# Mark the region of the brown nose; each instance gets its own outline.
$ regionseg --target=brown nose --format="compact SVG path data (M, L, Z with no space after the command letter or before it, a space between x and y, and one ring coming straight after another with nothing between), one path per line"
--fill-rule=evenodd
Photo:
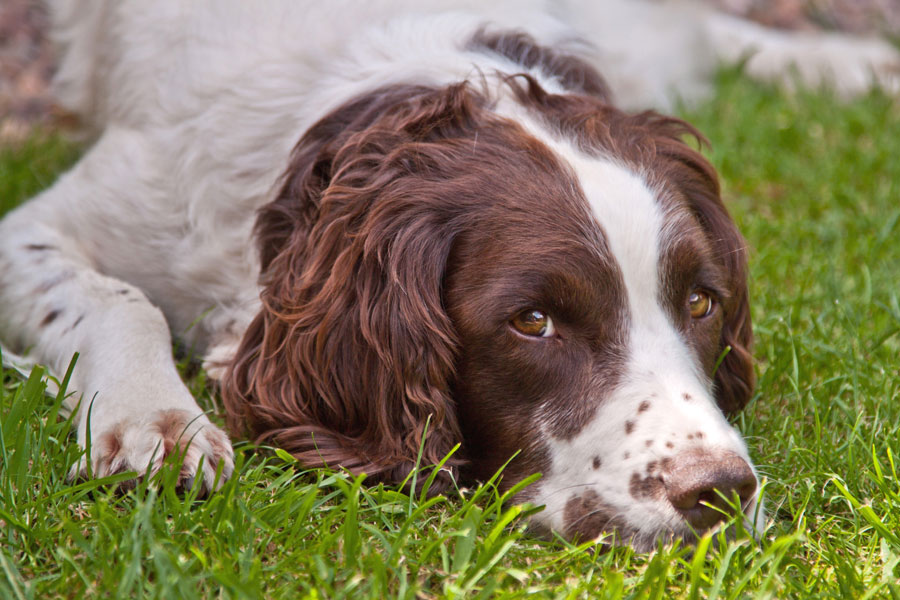
M736 453L729 451L713 451L696 449L680 453L671 460L663 475L667 499L696 531L708 529L726 517L731 511L729 503L736 492L743 508L752 498L757 486L757 480L749 464Z

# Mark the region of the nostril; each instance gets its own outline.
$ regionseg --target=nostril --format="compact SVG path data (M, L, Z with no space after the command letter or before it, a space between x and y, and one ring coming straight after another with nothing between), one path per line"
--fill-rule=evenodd
M706 490L700 493L696 504L703 505L715 505L719 497L716 493L715 489L710 490Z
M665 485L667 497L670 503L676 508L682 510L688 510L697 506L701 501L701 495L707 496L709 493L684 484L686 482L670 482L666 477Z
M752 499L756 491L757 483L756 478L749 464L736 453L728 451L711 451L694 449L677 455L670 462L663 476L668 500L694 528L708 528L722 519L729 509L729 503L736 492L743 507Z

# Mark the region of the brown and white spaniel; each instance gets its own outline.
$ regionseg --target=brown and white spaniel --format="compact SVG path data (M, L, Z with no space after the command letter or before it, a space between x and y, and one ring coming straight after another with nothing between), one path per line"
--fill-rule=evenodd
M0 335L11 351L28 352L59 375L80 352L71 380L80 444L86 447L89 421L93 474L154 470L174 448L186 448L183 476L211 489L233 473L230 441L202 412L180 379L172 359L170 331L204 356L209 374L219 381L232 433L285 448L305 464L368 473L374 481L401 482L417 464L436 465L460 442L435 486L488 477L514 456L501 475L504 488L535 472L544 475L518 497L547 508L533 517L534 526L584 540L611 533L644 549L661 537L688 537L719 522L726 497L738 497L749 518L756 513L757 480L744 444L724 416L743 408L754 390L745 245L721 201L715 172L690 141L701 136L687 123L651 112L627 113L613 107L601 69L628 107L690 93L703 74L696 41L715 47L729 26L751 40L754 29L701 10L686 14L656 3L608 1L569 18L531 3L385 3L215 2L60 2L54 8L62 54L57 87L62 104L80 115L97 140L77 165L49 189L0 222ZM658 57L657 70L634 71L635 53ZM639 48L617 42L628 27L650 41ZM859 41L856 66L869 60L869 48Z

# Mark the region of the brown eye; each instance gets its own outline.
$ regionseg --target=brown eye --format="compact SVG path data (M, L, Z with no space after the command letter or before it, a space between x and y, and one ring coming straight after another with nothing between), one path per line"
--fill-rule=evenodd
M688 305L691 317L697 319L708 316L712 311L714 303L711 297L708 293L701 290L694 290L690 295L688 299Z
M514 316L511 321L512 326L519 332L525 335L535 337L551 337L555 332L555 328L550 317L540 310L529 309L521 312Z

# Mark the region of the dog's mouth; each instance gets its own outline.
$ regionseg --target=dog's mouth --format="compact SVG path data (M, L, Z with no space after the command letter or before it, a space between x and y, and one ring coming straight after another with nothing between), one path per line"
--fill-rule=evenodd
M717 512L717 519L704 514L703 518L708 520L701 526L694 526L685 518L671 524L657 528L642 526L621 521L598 512L592 512L572 522L562 534L571 541L578 543L593 541L596 549L606 551L618 546L628 546L638 552L649 552L663 545L678 543L685 545L693 545L704 535L710 533L715 535L724 530L725 535L729 540L739 536L738 530L757 538L760 530L758 525L763 520L761 511L753 501L750 506L745 507L740 516L732 512ZM529 532L537 537L550 538L554 532L543 523L534 522L529 526ZM605 520L599 529L592 529Z
M764 518L756 476L751 483L747 480L742 487L731 489L730 497L718 489L700 491L690 497L675 496L674 501L661 478L653 479L653 484L645 482L646 496L621 508L603 498L598 490L590 487L570 496L561 511L538 513L531 518L530 531L541 538L559 535L577 543L595 541L598 547L607 549L621 545L628 545L640 552L651 551L660 545L678 542L688 545L693 544L705 534L725 530L727 538L735 538L740 530L758 538Z

